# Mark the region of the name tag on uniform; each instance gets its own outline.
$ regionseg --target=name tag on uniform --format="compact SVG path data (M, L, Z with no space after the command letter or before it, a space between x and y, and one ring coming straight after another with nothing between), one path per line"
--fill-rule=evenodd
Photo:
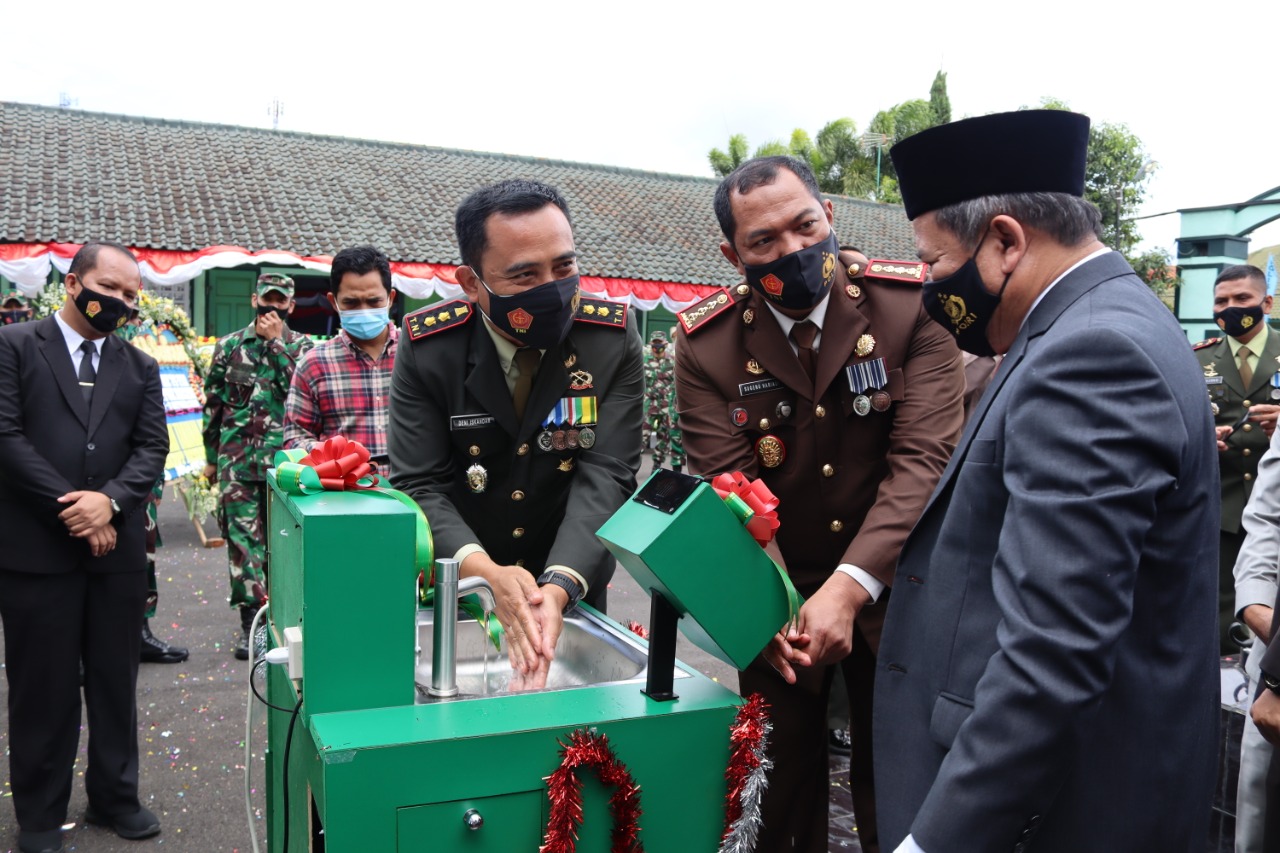
M783 387L783 383L779 380L772 378L768 378L738 384L739 395L744 397L767 392L779 389Z
M1205 376L1206 385L1213 385L1222 384L1224 381L1224 376L1221 375Z
M488 414L474 414L468 415L450 416L450 426L452 431L480 428L490 426L496 423L496 417Z

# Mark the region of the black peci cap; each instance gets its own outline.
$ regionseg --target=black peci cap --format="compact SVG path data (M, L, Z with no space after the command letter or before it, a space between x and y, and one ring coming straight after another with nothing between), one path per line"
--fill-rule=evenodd
M1061 110L1024 110L967 119L930 128L897 143L890 151L908 219L959 202L990 195L1032 192L1057 192L1083 197L1085 164L1090 122L1088 116Z

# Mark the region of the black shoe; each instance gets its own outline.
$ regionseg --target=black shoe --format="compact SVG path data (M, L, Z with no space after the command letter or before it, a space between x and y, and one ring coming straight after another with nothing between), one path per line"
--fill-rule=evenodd
M829 753L837 755L847 756L851 755L851 737L847 729L829 729L828 747Z
M248 660L249 656L250 629L258 608L241 606L239 610L241 622L241 632L237 640L234 650L234 657L238 660Z
M144 618L140 659L142 663L178 663L188 659L189 653L187 649L173 646L155 637L150 630L148 622Z
M161 829L159 820L153 813L144 807L140 807L138 811L128 815L107 816L98 813L91 806L85 812L84 819L87 824L110 827L119 837L134 840L149 838L160 833Z
M21 853L59 853L63 850L62 839L62 833L60 829L39 832L20 830L18 848Z

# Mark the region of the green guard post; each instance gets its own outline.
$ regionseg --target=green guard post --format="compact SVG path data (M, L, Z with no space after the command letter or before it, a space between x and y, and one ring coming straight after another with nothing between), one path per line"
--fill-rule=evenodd
M693 644L740 670L745 669L789 618L788 596L778 567L742 525L751 512L744 505L735 509L699 478L660 469L598 530L597 535L642 588L662 596L678 615L681 628Z

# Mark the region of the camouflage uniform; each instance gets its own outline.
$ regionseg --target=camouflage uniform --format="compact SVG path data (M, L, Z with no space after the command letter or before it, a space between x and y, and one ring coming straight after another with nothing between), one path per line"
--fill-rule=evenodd
M220 494L219 525L228 545L231 606L256 611L265 598L266 561L266 473L276 452L282 448L285 405L292 376L299 360L312 346L311 339L284 326L280 338L266 341L256 335L254 323L218 340L205 382L204 441L207 462L217 464ZM265 275L259 278L257 292L260 297L273 289L293 298L293 281L287 277Z
M673 359L666 353L667 341L665 333L656 330L651 336L649 349L645 354L644 370L646 406L645 427L646 435L645 446L648 445L647 433L656 436L656 444L653 451L653 467L657 469L663 465L670 452L672 467L678 471L684 466L685 458L678 421Z

